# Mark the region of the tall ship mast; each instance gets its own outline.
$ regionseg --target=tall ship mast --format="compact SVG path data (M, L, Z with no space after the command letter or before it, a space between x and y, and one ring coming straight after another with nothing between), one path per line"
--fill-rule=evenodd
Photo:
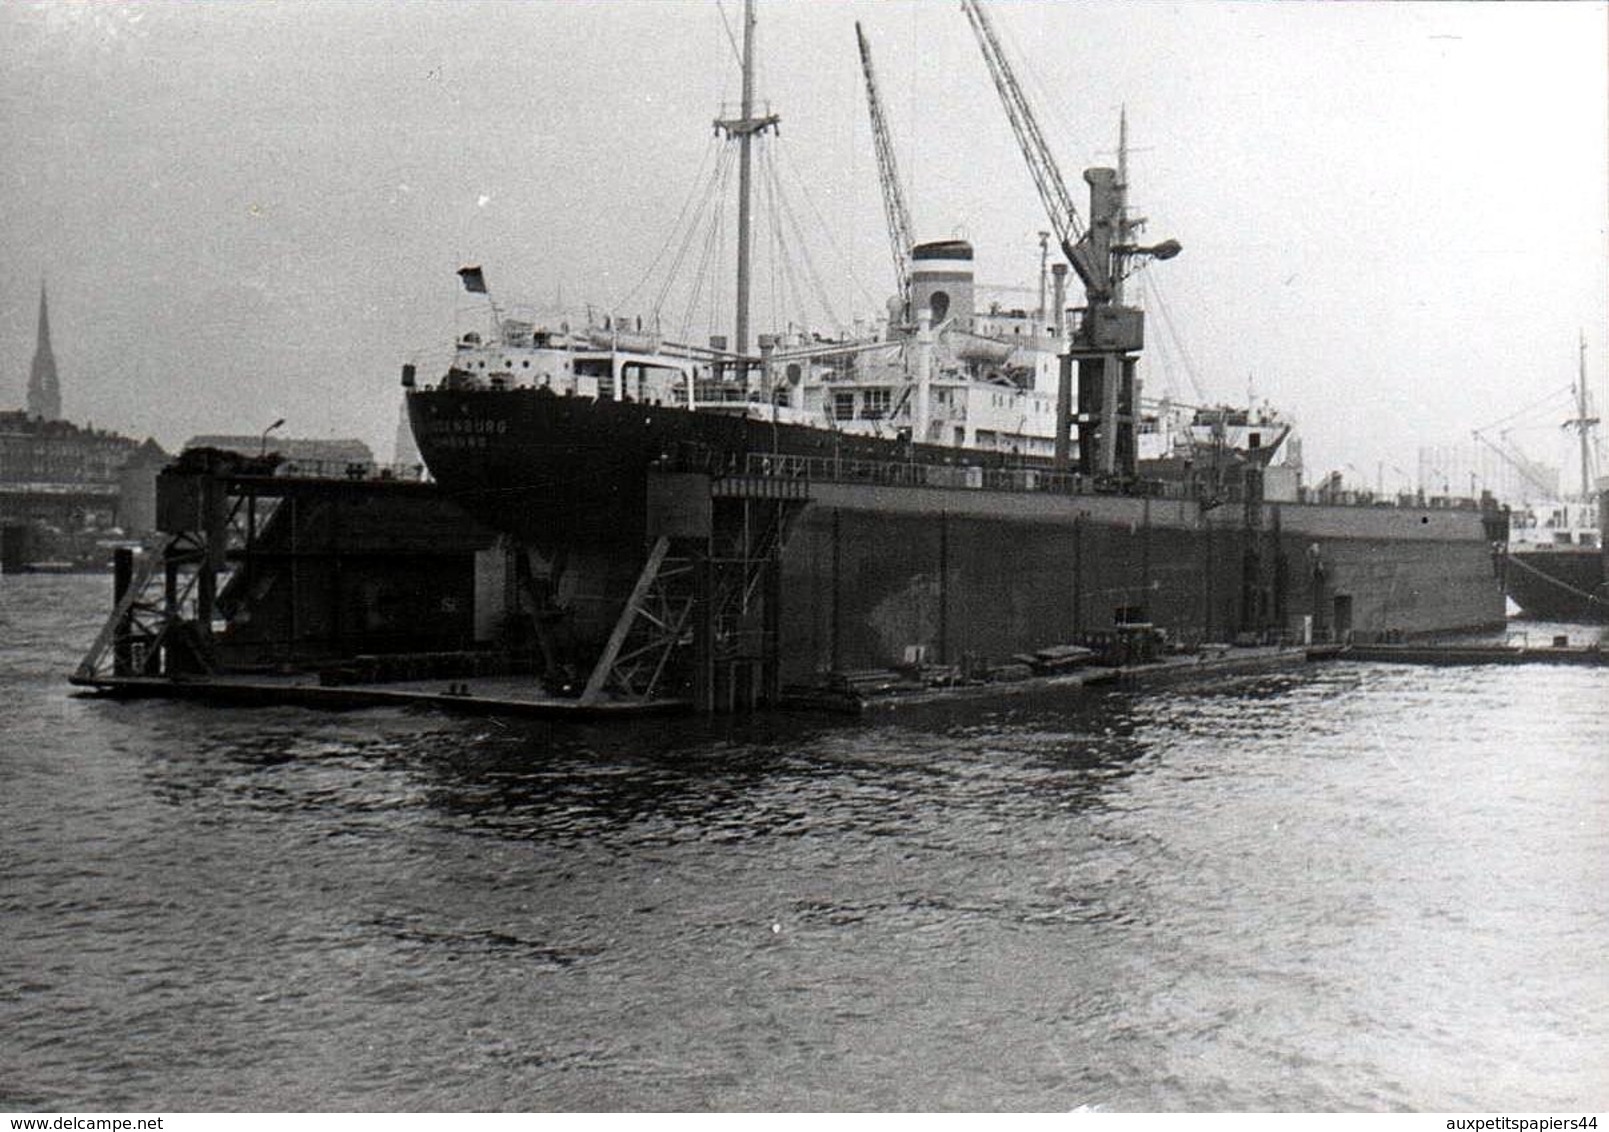
M1566 427L1574 429L1577 433L1579 449L1579 494L1582 501L1592 497L1592 478L1593 456L1590 438L1599 423L1599 418L1589 415L1587 392L1586 358L1587 346L1583 332L1578 345L1578 373L1575 385L1576 411L1574 418L1566 422Z
M746 359L749 353L750 339L753 143L758 135L775 129L780 121L779 115L770 113L757 117L754 113L754 43L756 23L752 0L745 0L743 18L741 113L736 119L716 119L716 128L737 141L739 152L738 222L736 280L735 349L737 354Z

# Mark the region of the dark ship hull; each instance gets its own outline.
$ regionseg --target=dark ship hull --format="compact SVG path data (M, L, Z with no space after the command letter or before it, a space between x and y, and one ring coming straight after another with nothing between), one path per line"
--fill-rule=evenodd
M410 419L419 450L434 478L470 513L542 551L566 547L630 548L643 542L648 473L654 468L718 475L766 470L763 465L749 466L749 457L813 462L826 471L939 483L973 474L1050 473L1050 464L999 453L918 445L804 425L758 420L713 408L696 411L629 401L569 396L522 388L502 391L432 389L408 394ZM888 475L895 464L914 470L910 476Z
M1582 547L1573 549L1511 550L1506 575L1508 595L1521 609L1525 616L1536 620L1601 624L1609 622L1609 586L1605 585L1604 553L1601 548Z
M1260 501L1232 491L1224 499L1204 499L1181 483L1155 483L1118 492L1003 454L924 446L679 408L516 390L416 390L407 399L421 454L440 485L468 511L564 569L569 638L595 654L625 607L650 547L651 480L662 471L708 480L796 471L808 480L809 498L782 549L775 624L782 643L782 678L803 683L829 673L910 663L989 664L1140 621L1181 640L1380 638L1454 631L1502 623L1503 594L1492 542L1502 540L1501 517L1472 508L1391 508Z

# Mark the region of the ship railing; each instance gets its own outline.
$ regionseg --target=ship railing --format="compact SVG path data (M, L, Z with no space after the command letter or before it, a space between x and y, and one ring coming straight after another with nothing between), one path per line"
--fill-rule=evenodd
M1316 487L1302 486L1297 489L1296 503L1365 508L1389 508L1422 510L1481 511L1496 510L1480 498L1406 493L1379 495L1370 490L1352 491L1338 491Z
M764 395L757 389L751 389L739 382L712 380L696 382L694 393L698 405L725 404L740 404L765 403Z
M1092 476L1031 468L856 459L827 455L748 453L741 470L746 475L823 482L863 483L881 485L1076 495L1111 494L1115 487ZM1169 498L1184 498L1186 485L1149 481L1129 487L1130 493Z
M277 477L305 479L338 479L358 481L393 481L418 482L424 478L425 468L420 464L361 462L355 461L298 459L284 461L275 467L273 474Z

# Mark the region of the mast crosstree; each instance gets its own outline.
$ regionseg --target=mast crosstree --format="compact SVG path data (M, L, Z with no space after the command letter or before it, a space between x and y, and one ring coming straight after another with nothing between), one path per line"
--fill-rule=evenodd
M1587 346L1583 333L1580 338L1579 350L1578 376L1575 388L1576 400L1576 416L1564 423L1564 427L1574 429L1578 434L1580 467L1580 495L1583 500L1590 498L1592 493L1592 453L1589 441L1591 431L1599 424L1599 417L1589 416L1586 383L1586 356Z
M737 281L735 330L735 352L746 359L749 351L752 223L752 144L755 137L777 127L781 118L772 112L756 117L754 113L754 50L755 18L752 0L745 0L742 57L742 92L739 118L716 119L715 127L729 138L736 138L739 146L739 195Z

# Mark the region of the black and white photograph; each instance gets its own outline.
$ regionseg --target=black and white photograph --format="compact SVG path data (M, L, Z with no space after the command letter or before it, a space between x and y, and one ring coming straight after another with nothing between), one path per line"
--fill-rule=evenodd
M126 0L9 0L0 6L0 1108L10 1128L182 1132L296 1112L318 1130L350 1114L465 1114L855 1113L1151 1114L1168 1126L1220 1113L1420 1114L1425 1129L1593 1132L1609 1114L1609 375L1609 0Z

